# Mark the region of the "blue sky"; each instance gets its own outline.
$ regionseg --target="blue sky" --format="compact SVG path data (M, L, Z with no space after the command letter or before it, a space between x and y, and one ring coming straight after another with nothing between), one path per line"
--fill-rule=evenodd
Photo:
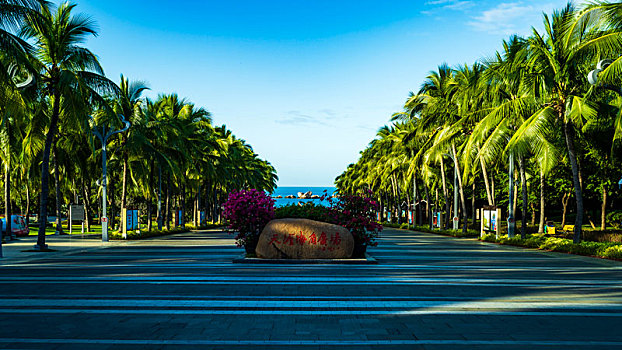
M387 123L391 114L400 110L409 92L417 90L428 72L444 62L454 65L469 63L492 55L500 47L501 41L513 33L528 34L532 25L541 27L541 14L564 6L566 1L480 1L458 0L400 1L183 1L160 1L79 0L76 11L93 16L99 27L99 37L89 40L88 47L99 57L108 77L118 82L121 73L133 80L147 81L152 89L147 96L175 92L212 112L215 124L226 124L238 137L246 140L262 158L269 160L277 168L280 186L330 186L336 176L357 159L360 152L375 135L378 128Z

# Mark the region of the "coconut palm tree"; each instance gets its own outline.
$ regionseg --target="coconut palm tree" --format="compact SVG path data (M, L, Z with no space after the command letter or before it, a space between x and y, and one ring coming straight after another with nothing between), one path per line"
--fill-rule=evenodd
M38 69L41 90L51 107L45 140L41 166L41 186L39 219L40 223L36 248L45 250L45 226L47 215L49 168L50 154L60 123L65 123L78 127L86 127L88 118L85 112L89 110L88 105L94 103L106 105L101 93L115 93L119 91L114 83L104 77L103 70L94 54L86 48L79 45L89 36L96 35L95 24L91 19L82 15L72 15L75 5L64 3L55 8L45 3L37 15L29 14L20 30L20 35L34 41L35 50L33 66Z
M536 96L541 96L545 106L526 122L530 124L554 123L551 119L556 119L561 126L564 135L568 157L571 166L577 213L574 228L574 243L581 240L584 207L583 202L583 192L576 148L577 136L584 124L596 116L596 111L584 97L588 89L585 79L588 69L587 65L612 52L622 52L622 32L618 30L603 30L600 26L601 22L592 16L582 14L570 3L560 11L555 11L551 17L544 15L545 34L541 34L535 28L528 41L532 54L528 62L533 78Z
M134 126L126 132L121 134L121 141L122 174L121 208L126 208L126 203L128 172L128 160L130 156L135 155L143 150L146 140L140 132L142 129L135 126L141 124L142 114L142 93L149 89L146 83L139 81L134 81L130 82L127 78L121 75L119 87L120 91L113 103L113 109L115 113L121 115Z

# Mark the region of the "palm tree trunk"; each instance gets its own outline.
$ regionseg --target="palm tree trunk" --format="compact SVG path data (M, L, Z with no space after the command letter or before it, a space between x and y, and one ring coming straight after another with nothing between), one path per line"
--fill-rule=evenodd
M544 201L545 190L544 185L545 187L545 178L543 170L541 168L540 175L540 216L538 229L538 233L544 233L545 215L545 199Z
M30 212L30 193L29 178L26 178L26 184L25 188L26 196L26 201L25 214L26 222L27 226L29 224Z
M62 198L60 191L59 174L59 170L57 152L57 147L58 146L54 145L54 178L55 184L56 206L56 217L57 215L56 224L56 234L64 234L63 228L61 224L62 214L61 210ZM70 218L67 219L70 221Z
M606 228L606 214L607 194L607 190L605 186L603 184L602 189L602 195L601 214L601 230L605 230Z
M571 197L571 193L564 193L562 200L562 205L563 209L562 216L562 221L561 223L562 229L564 225L565 227L568 202Z
M91 211L90 196L88 189L88 188L84 182L83 183L84 202L85 204L85 215L86 231L89 232L91 231L90 223L91 215L90 216Z
M41 166L41 189L40 198L39 225L37 243L35 249L45 249L48 247L45 243L45 234L47 219L47 208L49 192L49 164L51 147L56 133L59 116L59 106L60 92L55 89L52 104L52 114L50 122L50 126L47 132Z
M427 183L424 180L424 188L426 200L426 210L427 220L429 225L429 229L432 229L432 219L431 206L429 205L430 201L429 195L429 191Z
M127 179L128 161L127 156L124 151L123 158L123 162L122 183L121 204L121 209L126 208L126 203L127 183Z
M446 230L449 226L450 214L450 208L451 208L448 196L446 181L445 171L444 166L444 161L442 155L440 159L440 160L442 184L446 210L445 221L445 228Z
M532 202L530 202L531 214L532 212L531 218L531 222L530 224L532 227L535 226L536 209L534 203Z
M167 190L166 198L166 202L165 207L166 205L165 213L166 229L170 231L171 210L171 204L172 206L171 197L171 182L170 177L171 179L170 172L167 177L167 187L166 192Z
M471 210L472 218L471 216L472 225L473 229L476 229L476 224L475 226L476 220L476 214L475 201L476 189L476 185L475 178L472 185L472 191L471 206L472 212Z
M528 199L527 194L527 187L526 178L524 157L520 155L519 160L519 169L521 178L522 200L522 205L521 238L526 240L527 230L527 203Z
M154 168L155 163L155 159L153 157L150 162L149 173L148 183L147 196L147 231L152 231L152 215L153 203L152 192L151 190L153 182L155 167Z
M564 128L566 141L573 177L573 183L575 192L576 210L576 214L574 230L574 243L579 243L582 239L583 207L582 189L579 177L579 172L577 162L577 157L575 152L574 139L574 127L571 121L565 123Z
M454 157L455 169L458 175L458 184L462 210L463 222L463 233L467 233L468 223L468 215L466 207L466 203L464 193L461 174L460 167L457 156L456 148L454 143L452 143L452 150Z
M216 211L216 204L217 206L216 200L216 196L217 186L215 182L212 187L212 194L211 192L212 199L211 212L212 222L215 223L217 222Z
M492 206L494 202L491 195L490 187L487 172L486 166L481 156L479 157L482 170L482 176L484 180L485 190L486 190L487 200L489 205Z
M5 210L5 215L6 229L5 227L6 236L10 238L12 237L12 233L11 229L12 223L11 217L12 213L11 206L10 181L11 181L10 174L10 166L9 159L11 155L9 150L7 153L7 159L5 162L5 177L4 182L5 188L4 198ZM8 121L6 124L9 125Z
M181 190L180 201L181 199L181 214L179 220L179 222L182 228L186 227L185 226L186 206L186 200L185 202L186 196L186 190L185 183L182 183Z
M205 215L206 221L208 220L208 216L209 200L209 185L207 184L204 185L205 190L204 205L203 210L205 211ZM207 225L207 222L206 223Z
M162 170L161 165L159 165L158 170L158 183L157 214L158 230L162 231L163 225L162 201Z
M147 203L147 231L151 231L152 229L152 209L153 205L151 196L149 193L149 197Z
M491 186L491 197L493 207L495 204L496 206L495 193L495 185L494 174L491 174L490 182Z

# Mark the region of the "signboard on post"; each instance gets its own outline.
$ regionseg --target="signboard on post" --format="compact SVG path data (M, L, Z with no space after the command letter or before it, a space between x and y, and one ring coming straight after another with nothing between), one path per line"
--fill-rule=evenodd
M177 227L181 226L182 219L181 221L182 214L182 210L177 210L173 213L174 215L174 226Z
M434 212L433 215L432 219L433 227L434 228L440 229L442 224L442 213L440 212Z
M127 231L134 231L139 229L139 211L134 209L129 209L123 208L121 217L123 222L122 223L122 238L127 240Z
M72 221L84 221L85 219L85 213L84 206L82 205L71 205L70 208L70 216Z
M484 206L481 210L481 237L485 234L495 232L497 238L499 236L500 228L499 222L501 215L501 210L495 206Z
M206 224L206 211L200 211L199 217L200 215L199 221L199 225L201 226Z
M70 205L69 212L68 224L69 226L69 232L71 235L72 231L72 225L73 221L81 221L82 225L82 233L84 233L84 229L85 211L84 205Z

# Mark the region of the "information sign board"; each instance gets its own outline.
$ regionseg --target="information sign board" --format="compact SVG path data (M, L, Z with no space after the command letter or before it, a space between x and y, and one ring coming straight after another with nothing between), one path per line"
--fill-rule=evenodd
M84 206L82 205L71 205L70 208L70 214L71 218L69 218L73 221L84 221L85 219L85 213Z

